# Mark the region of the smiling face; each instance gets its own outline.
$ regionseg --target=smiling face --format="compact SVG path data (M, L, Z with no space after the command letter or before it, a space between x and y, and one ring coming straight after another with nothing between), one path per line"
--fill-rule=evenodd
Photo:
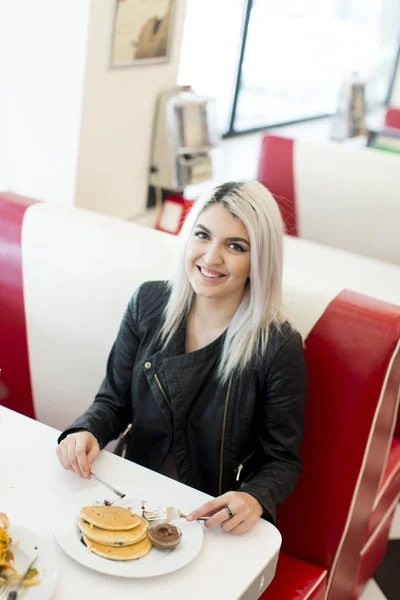
M198 296L206 298L226 298L230 296L238 296L240 302L246 283L250 274L250 244L247 230L242 221L232 215L220 202L207 208L199 215L188 242L185 257L185 270L193 290Z

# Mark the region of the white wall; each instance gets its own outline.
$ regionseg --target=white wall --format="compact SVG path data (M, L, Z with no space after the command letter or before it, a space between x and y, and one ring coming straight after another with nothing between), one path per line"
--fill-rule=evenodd
M95 0L91 5L87 61L85 81L76 201L76 206L123 218L132 218L146 210L148 175L152 129L156 99L160 92L176 84L186 4L186 0L176 0L173 28L173 40L169 64L150 65L113 69L109 69L111 39L115 2Z
M15 10L11 0L3 0L3 3L0 2L0 191L7 189L8 154L7 150L8 130L8 89L7 85L10 79L10 66L11 46L12 40L10 24L14 21L13 16Z
M394 84L391 96L390 103L391 106L400 108L400 62L399 60L395 77Z
M58 2L51 0L1 0L0 5L0 24L6 35L1 48L3 59L0 63L0 87L2 98L0 102L0 188L12 190L25 195L72 205L74 200L80 127L82 96L90 0L71 0L67 2Z

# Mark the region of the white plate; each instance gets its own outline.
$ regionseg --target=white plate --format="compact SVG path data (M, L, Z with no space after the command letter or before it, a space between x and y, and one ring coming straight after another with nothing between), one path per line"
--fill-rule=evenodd
M24 573L35 556L39 556L33 567L38 570L38 576L41 581L40 585L29 588L24 588L22 595L25 600L46 600L50 599L55 589L57 581L57 561L54 555L54 552L46 541L36 533L24 527L17 524L12 524L8 532L12 540L11 549L14 554L14 560L13 565L20 574Z
M102 558L89 551L80 540L79 531L77 525L81 507L98 503L103 503L104 499L115 499L114 495L103 487L94 487L75 494L57 510L54 521L54 533L57 540L66 553L79 563L94 570L111 575L136 578L151 577L166 574L182 568L193 560L200 551L203 541L203 528L198 522L189 523L184 519L174 522L182 532L182 540L175 550L166 552L152 548L148 554L140 559L120 562ZM159 490L141 490L120 485L127 495L123 500L116 500L115 505L129 506L136 513L141 515L141 506L143 500L149 510L162 506L176 506L184 512L187 508L181 505L178 498L165 497ZM164 497L160 505L160 496Z

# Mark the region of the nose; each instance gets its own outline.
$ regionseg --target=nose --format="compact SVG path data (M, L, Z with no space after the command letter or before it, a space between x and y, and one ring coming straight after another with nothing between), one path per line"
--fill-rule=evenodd
M223 258L221 249L219 243L211 243L208 247L206 252L203 257L206 263L210 266L214 265L215 266L223 264Z

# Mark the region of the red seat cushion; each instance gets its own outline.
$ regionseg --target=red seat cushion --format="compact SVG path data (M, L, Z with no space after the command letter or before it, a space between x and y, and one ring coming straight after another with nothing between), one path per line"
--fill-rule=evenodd
M400 129L400 110L395 108L388 107L385 118L385 126L391 128Z
M357 577L351 598L351 600L357 600L364 587L368 581L373 575L383 558L385 554L388 542L389 532L397 505L397 500L390 508L385 519L383 519L374 533L369 539L362 550L359 561Z
M275 577L265 592L260 596L260 600L323 600L326 592L327 571L321 568L282 552L279 556Z
M294 236L298 236L298 228L296 212L296 200L293 161L293 154L294 142L290 139L267 134L263 137L260 154L257 179L261 183L272 193L279 207L285 226L286 233Z
M380 487L369 522L366 539L368 539L375 530L400 492L400 439L395 437L392 442L386 467Z
M0 335L1 339L0 348L0 366L2 370L1 377L0 404L6 407L32 418L35 417L30 373L23 287L22 262L22 230L25 211L34 201L12 193L0 192Z

